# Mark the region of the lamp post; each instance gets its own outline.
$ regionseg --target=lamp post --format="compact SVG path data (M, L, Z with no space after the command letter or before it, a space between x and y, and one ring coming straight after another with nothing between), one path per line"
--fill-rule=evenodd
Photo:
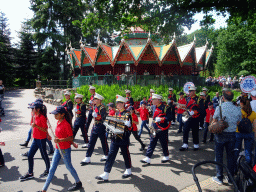
M128 88L128 76L130 72L130 64L127 63L125 67L125 71L127 78L127 90Z

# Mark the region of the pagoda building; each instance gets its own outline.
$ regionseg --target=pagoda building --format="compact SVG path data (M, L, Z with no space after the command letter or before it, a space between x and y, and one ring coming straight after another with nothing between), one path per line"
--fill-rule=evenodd
M72 48L70 43L70 49L66 49L68 57L72 67L74 77L81 76L86 76L91 74L91 72L97 73L97 75L103 75L108 71L115 75L125 73L125 64L130 64L130 68L131 72L136 72L137 75L143 75L146 69L150 75L158 75L162 74L167 75L171 74L174 75L195 75L206 68L210 60L213 50L213 46L209 50L207 49L208 41L203 47L195 47L196 43L196 38L189 44L177 47L175 34L172 41L168 44L160 45L161 37L157 34L151 34L150 32L146 32L139 27L134 28L131 26L130 33L124 34L125 38L118 36L114 40L120 45L116 46L110 46L101 42L98 35L98 47L93 47L85 46L80 40L80 49Z

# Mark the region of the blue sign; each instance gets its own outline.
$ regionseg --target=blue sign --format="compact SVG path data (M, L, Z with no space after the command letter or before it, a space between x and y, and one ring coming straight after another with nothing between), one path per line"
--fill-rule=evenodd
M251 76L247 76L241 81L240 86L240 90L241 88L242 92L247 93L251 93L249 92L253 91L256 86L256 81L255 77Z

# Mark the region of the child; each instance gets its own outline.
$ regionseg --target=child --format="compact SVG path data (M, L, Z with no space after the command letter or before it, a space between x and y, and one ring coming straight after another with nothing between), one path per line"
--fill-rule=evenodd
M141 136L143 129L144 126L148 131L150 137L150 130L147 125L149 120L149 113L147 108L146 107L146 102L143 102L142 104L142 108L141 106L138 110L135 110L140 113L140 117L142 121L141 126L141 128L138 135L139 135L139 137Z
M182 132L182 128L184 124L182 121L182 115L185 110L183 109L186 108L186 103L187 103L184 97L184 93L182 92L179 93L180 97L178 101L179 104L183 104L182 105L178 105L177 118L178 123L179 121L179 129L177 133L181 133Z
M211 102L208 103L208 108L206 110L206 117L205 122L204 126L205 124L205 129L202 143L206 143L207 135L208 131L208 127L211 122L212 118L214 114L215 110L213 107L213 103ZM212 142L214 137L214 135L212 132L210 135L210 140L208 141Z
M28 158L29 168L28 173L21 177L20 178L21 182L35 177L33 175L34 159L34 156L39 148L42 157L45 162L46 166L46 169L43 174L40 175L40 178L44 177L48 175L50 166L50 162L46 150L46 143L48 132L47 117L45 113L44 114L43 104L38 102L34 102L28 107L32 109L33 109L34 115L34 120L31 126L33 129L33 136L34 140L33 141L30 149L28 153Z
M115 108L113 103L109 103L107 106L109 107L109 111L108 115L111 116L115 116L116 113Z
M141 144L140 152L141 150L142 152L145 148L145 146L142 141L138 135L137 126L139 123L139 121L137 115L135 114L134 107L131 106L126 110L130 111L132 119L132 133L137 141Z
M140 107L142 107L142 104L145 103L146 103L147 106L147 104L146 97L143 97L143 99L140 103Z
M58 120L56 129L55 130L56 139L55 137L54 141L56 144L56 149L55 149L49 174L47 178L44 186L42 192L46 192L48 188L56 170L59 162L61 158L60 152L59 150L63 151L62 153L64 157L64 162L67 168L75 179L76 182L75 185L69 188L68 191L74 191L79 189L82 188L82 184L78 176L76 171L72 165L71 160L71 145L73 141L73 133L71 125L72 123L69 113L63 106L58 106L54 111L49 114L55 114L55 119ZM58 142L59 146L57 144ZM60 149L57 148L60 147Z

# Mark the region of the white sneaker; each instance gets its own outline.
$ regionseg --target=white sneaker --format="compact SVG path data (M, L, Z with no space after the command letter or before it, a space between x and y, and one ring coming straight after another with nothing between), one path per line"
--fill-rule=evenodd
M87 143L83 145L82 148L88 148L89 144Z
M109 156L104 156L106 155L102 156L103 157L99 160L102 161L106 161L108 157Z
M204 127L199 127L199 130L202 130L203 128Z
M199 148L199 144L194 144L194 148Z
M162 160L160 161L163 163L165 163L169 161L169 159L170 161L169 156L164 156Z
M188 148L188 144L185 143L180 147L184 148Z
M122 176L123 179L126 178L130 177L132 175L131 168L127 169L126 170Z
M146 157L142 160L140 161L143 163L151 164L149 163L151 163L151 159L148 157Z
M108 181L109 177L109 173L105 172L99 176L96 176L96 179L101 180Z
M91 157L86 157L79 163L82 165L86 165L91 163L90 158Z

